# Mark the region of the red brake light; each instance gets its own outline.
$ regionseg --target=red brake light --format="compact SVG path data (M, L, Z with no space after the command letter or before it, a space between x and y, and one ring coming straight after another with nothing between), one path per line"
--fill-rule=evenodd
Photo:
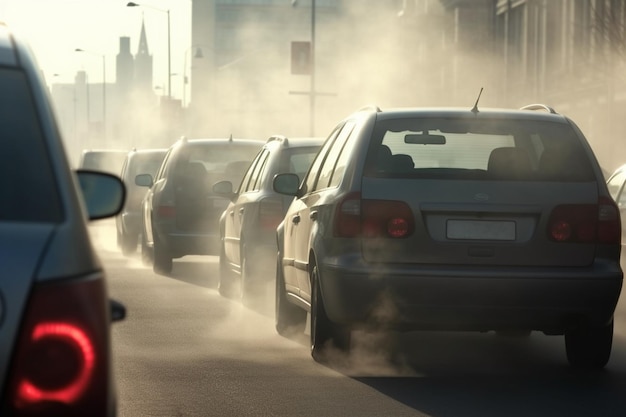
M339 237L352 237L361 236L367 238L381 237L386 238L406 238L414 232L414 219L411 209L405 202L384 200L360 200L360 194L352 194L346 197L338 207L335 219L335 234Z
M548 234L551 239L558 242L597 243L619 244L621 237L621 226L619 212L614 202L610 199L601 197L598 204L581 204L559 205L553 209L548 225Z
M109 306L103 279L99 277L92 279L44 285L34 288L24 315L23 323L17 343L14 347L14 356L8 384L9 388L7 400L11 415L53 415L61 409L64 415L107 415L109 370Z
M157 213L156 213L158 217L165 217L170 218L175 217L176 213L176 208L173 206L158 206L157 209Z

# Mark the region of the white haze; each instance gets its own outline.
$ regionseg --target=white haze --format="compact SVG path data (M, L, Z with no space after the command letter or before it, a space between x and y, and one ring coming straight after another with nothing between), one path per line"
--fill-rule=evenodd
M480 90L484 88L478 107L506 107L515 108L532 103L545 103L571 117L588 137L601 163L609 171L620 165L624 155L617 139L625 135L603 118L604 108L590 103L585 106L571 105L567 92L577 86L562 85L563 93L559 102L546 102L547 98L533 93L536 89L529 84L522 95L508 95L500 79L502 57L480 46L481 39L477 39L475 50L454 50L452 34L437 31L417 39L406 38L397 15L397 2L387 2L388 7L383 7L377 2L376 12L372 12L372 1L353 1L346 18L321 14L316 24L316 91L329 94L316 97L314 135L326 136L340 119L364 105L375 104L383 108L411 106L454 106L472 109ZM287 25L282 33L267 30L263 22L250 18L239 29L237 43L246 45L241 55L223 64L217 71L213 94L209 106L201 111L193 126L163 134L156 107L132 113L135 124L134 139L139 147L162 146L172 142L182 135L193 137L245 137L264 138L277 133L293 137L310 135L309 97L289 93L295 91L308 91L310 77L289 74L289 34L295 31L294 40L308 40L310 26L305 14L299 14L299 30ZM329 364L352 374L411 375L414 371L405 365L401 357L394 357L394 338L385 332L354 332L354 352L349 356L330 351ZM270 337L267 332L273 330L271 325L240 325L240 307L234 307L232 316L224 322L223 337L233 337L233 320L237 322L241 342ZM383 298L379 312L383 316L395 313L387 299ZM111 234L103 243L108 249L113 245ZM613 71L606 71L605 82ZM158 138L158 144L152 141L151 137Z

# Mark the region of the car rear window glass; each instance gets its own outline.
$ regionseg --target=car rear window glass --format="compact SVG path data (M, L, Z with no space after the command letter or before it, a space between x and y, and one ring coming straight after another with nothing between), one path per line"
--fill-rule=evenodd
M177 158L174 175L176 179L188 176L189 167L193 167L193 176L198 180L205 178L201 181L211 184L216 180L227 180L234 184L240 184L246 171L264 144L247 143L234 141L230 143L212 143L208 142L190 143L182 148Z
M0 191L3 195L0 199L0 221L48 222L57 223L63 220L62 207L52 168L48 156L48 151L39 121L38 115L27 80L21 72L8 69L0 69L0 142L0 155L4 156L0 168Z
M371 176L393 177L545 181L591 181L595 178L587 154L573 128L567 124L547 121L499 119L462 119L430 118L426 119L404 119L380 121L375 129L369 152L366 173Z

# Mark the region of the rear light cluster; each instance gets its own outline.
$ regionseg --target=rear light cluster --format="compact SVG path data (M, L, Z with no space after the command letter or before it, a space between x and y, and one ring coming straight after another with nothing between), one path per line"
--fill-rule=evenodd
M25 312L23 323L17 343L14 348L14 358L9 379L9 393L5 407L11 416L50 415L79 416L106 415L110 355L108 330L109 322L107 298L103 278L50 285L42 285L34 289Z
M361 200L359 193L353 193L344 198L337 208L335 219L334 232L336 237L392 238L405 238L413 234L415 227L414 216L409 206L405 202L389 200Z
M265 198L259 202L259 210L258 214L259 218L259 223L262 229L265 230L275 231L277 227L284 218L283 198L275 199L277 198Z
M176 213L176 207L172 206L159 205L157 209L156 215L161 218L171 218L175 217Z
M560 205L554 208L551 214L548 225L548 235L551 240L559 242L592 243L619 244L621 240L621 224L619 211L614 201L610 198L600 197L598 204L582 204Z

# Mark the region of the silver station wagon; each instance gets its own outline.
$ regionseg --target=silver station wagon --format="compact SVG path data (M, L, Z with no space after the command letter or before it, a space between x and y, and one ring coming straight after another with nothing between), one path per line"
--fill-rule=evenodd
M301 185L294 174L282 173L273 182L275 191L296 196L277 231L278 249L276 284L276 329L285 336L303 330L310 312L311 351L315 360L323 360L327 346L349 351L353 328L386 328L404 330L488 331L526 335L535 330L550 335L564 335L567 358L572 366L603 368L609 360L612 345L613 315L621 290L623 274L620 265L620 215L604 181L602 171L584 135L570 119L547 106L531 105L519 110L481 109L363 109L342 120L330 134Z

